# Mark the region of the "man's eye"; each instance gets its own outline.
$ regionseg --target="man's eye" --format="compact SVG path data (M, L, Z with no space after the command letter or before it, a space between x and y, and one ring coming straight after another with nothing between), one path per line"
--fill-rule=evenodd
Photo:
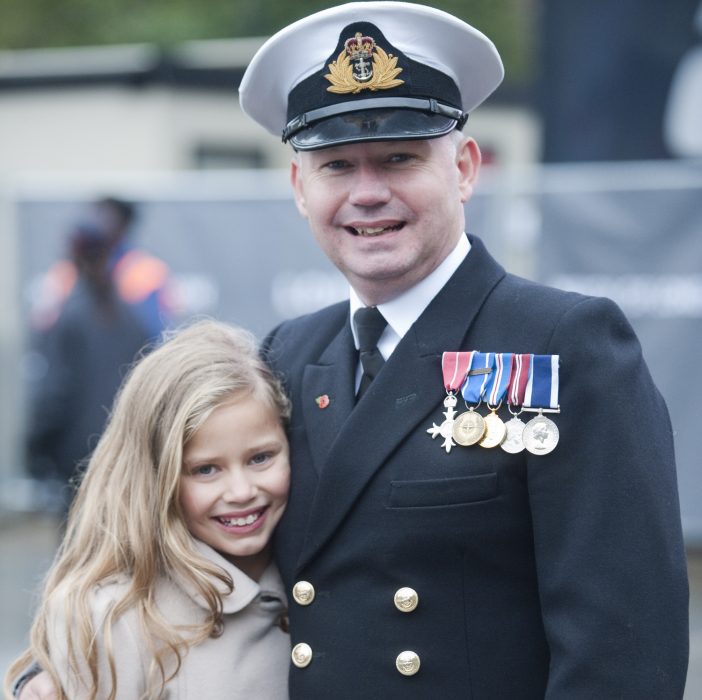
M387 160L391 163L403 163L408 161L413 157L409 154L403 153L396 153L398 154L392 154Z
M346 168L350 165L347 161L343 160L334 160L326 163L324 166L325 169L334 170L341 170Z

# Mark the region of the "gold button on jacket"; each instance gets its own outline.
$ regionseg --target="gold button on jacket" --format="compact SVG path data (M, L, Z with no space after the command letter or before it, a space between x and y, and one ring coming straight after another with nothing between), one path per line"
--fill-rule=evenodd
M303 668L309 665L312 659L312 649L307 643L299 643L293 647L291 654L292 661L295 666L299 668Z
M305 606L311 604L315 597L315 590L313 585L307 581L301 580L294 585L292 592L294 600L300 605Z
M408 587L404 587L397 590L394 596L394 603L397 609L403 612L411 612L415 610L419 601L418 593L413 589Z
M420 658L414 651L403 651L397 656L396 663L397 670L402 674L406 676L410 676L414 675L419 671L420 665Z

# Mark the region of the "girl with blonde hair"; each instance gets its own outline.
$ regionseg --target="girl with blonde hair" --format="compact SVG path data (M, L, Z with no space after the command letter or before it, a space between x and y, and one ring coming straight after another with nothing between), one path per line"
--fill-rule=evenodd
M48 577L32 629L30 647L8 670L5 689L32 660L51 676L58 698L128 700L176 697L283 700L286 696L289 649L284 591L271 556L271 535L285 508L289 484L288 446L284 430L290 408L278 382L259 357L251 334L213 321L202 321L175 333L135 365L117 397L108 425L92 456L71 509L65 537Z

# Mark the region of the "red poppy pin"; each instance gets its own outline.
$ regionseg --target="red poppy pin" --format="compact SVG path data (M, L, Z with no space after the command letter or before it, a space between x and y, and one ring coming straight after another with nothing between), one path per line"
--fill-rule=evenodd
M329 396L325 394L315 398L316 403L321 410L329 406L330 402Z

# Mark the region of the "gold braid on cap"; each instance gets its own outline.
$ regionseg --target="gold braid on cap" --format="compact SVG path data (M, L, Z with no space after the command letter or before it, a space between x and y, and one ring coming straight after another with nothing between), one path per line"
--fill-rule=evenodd
M373 91L389 89L404 84L404 80L396 79L403 69L397 67L398 58L385 52L381 47L377 46L372 38L362 36L359 32L355 37L346 41L344 50L340 53L336 60L328 65L329 73L324 76L332 85L326 89L330 92L340 94L358 93L365 89ZM366 59L373 55L372 67L368 66Z

